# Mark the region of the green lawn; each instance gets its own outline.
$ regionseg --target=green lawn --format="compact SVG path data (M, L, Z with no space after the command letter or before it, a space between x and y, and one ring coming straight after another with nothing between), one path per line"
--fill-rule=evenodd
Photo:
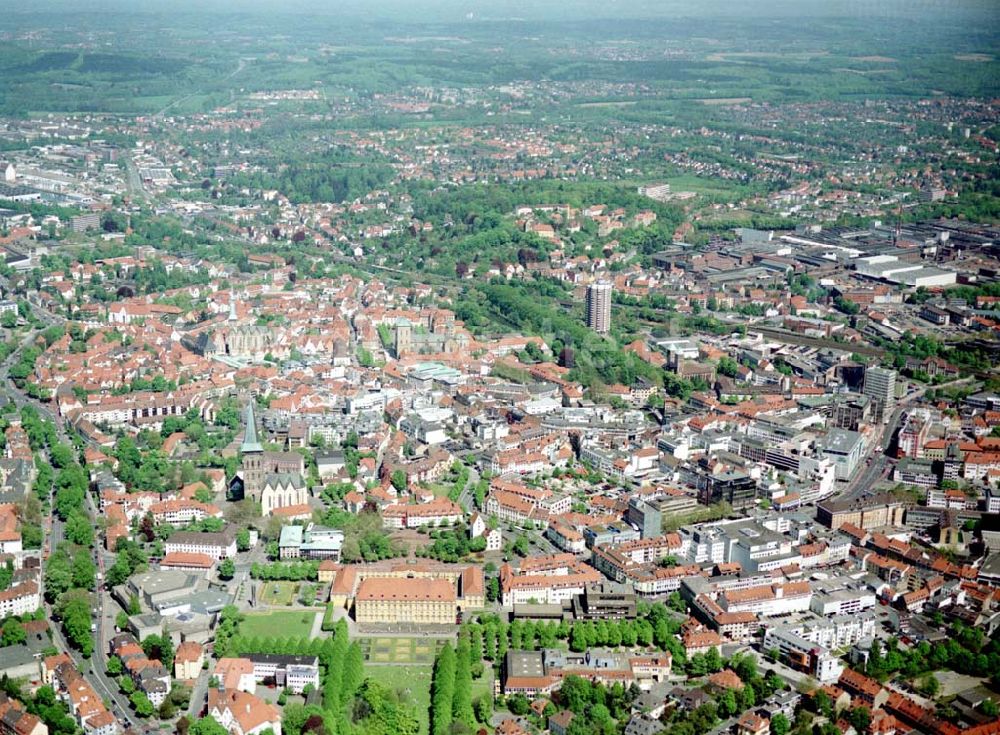
M493 671L489 668L486 668L482 677L473 680L472 691L472 696L473 702L481 696L487 695L492 696L493 690Z
M391 690L400 692L400 699L412 707L420 723L420 732L424 734L429 733L429 714L432 665L367 665L365 671L366 677L374 680Z
M270 581L262 584L259 590L258 596L261 602L267 605L280 606L288 606L294 604L299 587L299 583L287 581Z
M435 483L428 486L436 498L447 498L453 488L453 484L447 484Z
M247 613L245 619L239 626L240 635L251 637L267 637L294 638L310 636L315 617L317 613L304 611L272 611L268 612Z

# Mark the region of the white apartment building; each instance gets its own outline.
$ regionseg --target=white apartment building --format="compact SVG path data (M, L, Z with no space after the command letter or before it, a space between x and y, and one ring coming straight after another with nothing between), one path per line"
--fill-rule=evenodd
M877 605L877 599L874 592L866 589L842 589L831 592L823 592L814 594L810 604L810 610L824 617L854 615Z
M164 543L165 554L178 553L191 553L204 554L218 560L236 557L237 547L234 533L226 532L217 533L195 532L175 532Z
M991 488L987 488L985 496L986 504L986 513L1000 513L1000 493Z
M770 628L765 633L764 650L777 649L785 660L809 671L821 682L836 681L844 667L830 651L853 645L861 640L873 638L876 630L876 617L873 612L843 615L829 618Z
M766 571L799 561L799 557L793 555L792 539L786 536L780 535L763 528L759 529L748 527L739 529L736 539L731 542L727 561L740 563L744 570L749 572Z
M564 551L576 554L586 552L586 542L582 534L575 529L562 523L550 522L545 532L545 536L558 548Z
M160 502L152 505L149 511L157 523L175 526L184 526L194 521L199 521L209 517L222 518L223 514L219 508L193 500L189 500L181 498L177 498Z
M247 656L253 664L253 673L256 681L274 680L278 686L283 686L296 693L301 693L305 687L311 684L318 689L320 685L318 657L312 656L262 654L254 654Z
M546 604L559 604L583 593L587 584L596 580L590 579L580 579L578 574L569 576L534 577L529 584L519 585L503 592L502 597L502 604L506 606L531 603Z
M389 506L383 510L382 516L384 528L418 528L424 526L437 526L454 524L463 518L464 512L460 506L444 498L438 498L428 503L413 505L398 504Z
M824 499L834 493L836 489L836 464L828 457L801 457L799 461L798 478L808 485L799 491L802 504L811 504Z
M850 554L851 542L846 538L832 538L821 542L800 545L797 550L800 557L798 563L803 569L834 565L847 560Z
M776 649L783 660L793 667L806 671L823 684L836 681L844 669L844 665L826 649L799 635L787 627L768 629L765 635L764 644L765 650Z
M40 593L38 583L31 581L25 581L0 592L0 619L10 616L27 614L35 612L41 605Z
M725 612L751 612L762 617L771 617L796 612L803 612L809 609L812 594L809 582L802 581L762 586L739 590L727 590L719 596L718 603Z
M681 530L682 537L688 540L686 557L690 563L701 564L717 564L726 562L727 538L716 526Z

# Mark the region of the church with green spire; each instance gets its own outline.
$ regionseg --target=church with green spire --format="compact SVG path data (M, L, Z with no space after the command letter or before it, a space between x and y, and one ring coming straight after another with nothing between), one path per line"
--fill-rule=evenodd
M254 401L251 397L244 412L245 431L240 445L241 463L239 471L230 482L229 499L235 501L246 498L261 504L263 515L268 516L281 509L292 511L308 504L308 493L303 477L305 468L303 456L296 452L278 452L265 450L259 439L254 407Z

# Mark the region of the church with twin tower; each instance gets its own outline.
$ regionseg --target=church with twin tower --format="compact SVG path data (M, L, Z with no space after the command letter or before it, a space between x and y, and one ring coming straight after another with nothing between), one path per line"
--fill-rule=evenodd
M269 516L280 510L285 514L308 512L308 491L303 476L305 467L303 455L295 452L279 452L265 450L258 438L256 422L253 408L254 400L250 398L244 416L245 427L244 436L240 446L241 462L240 469L230 482L229 499L235 501L249 499L260 504L263 516Z

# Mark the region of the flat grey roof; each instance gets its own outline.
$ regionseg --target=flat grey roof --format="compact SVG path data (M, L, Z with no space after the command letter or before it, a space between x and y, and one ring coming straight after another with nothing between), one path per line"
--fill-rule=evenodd
M545 675L543 653L539 651L508 651L507 656L506 665L508 676L515 677L541 677Z
M820 441L820 445L822 449L840 454L849 454L862 440L861 434L857 432L843 429L831 429Z

